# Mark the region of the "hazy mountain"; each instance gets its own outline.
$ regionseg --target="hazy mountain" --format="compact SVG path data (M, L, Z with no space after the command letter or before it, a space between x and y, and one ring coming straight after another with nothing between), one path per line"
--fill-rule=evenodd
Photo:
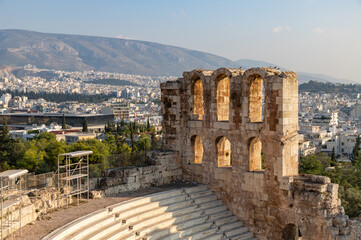
M88 36L57 34L51 34L20 30L0 30L0 64L9 65L9 64L20 65L32 64L40 67L64 70L90 70L114 72L145 75L180 75L184 71L196 68L201 68L212 69L226 66L233 67L235 63L228 59L207 53L156 43L134 40L111 38Z
M311 80L313 80L321 82L325 82L340 83L346 83L359 84L358 82L347 79L343 79L337 78L322 74L307 73L303 72L298 72L298 81L301 82L307 82Z
M0 30L0 65L15 65L19 66L29 64L42 68L75 71L91 70L146 75L173 75L180 76L182 72L197 68L210 69L215 69L221 67L241 67L245 69L252 67L275 66L285 71L285 68L275 64L261 61L246 59L241 59L236 61L232 61L226 58L203 52L178 47L143 41L125 39L101 37L61 34L40 33L32 31L20 30ZM338 82L353 82L346 80L333 78L325 75L305 73L299 73L299 81L304 82L311 80Z
M298 81L301 83L307 82L311 80L322 82L343 83L356 83L355 81L344 79L335 78L327 75L322 74L318 74L302 72L296 71L298 75ZM253 67L276 67L281 68L279 69L285 71L289 70L285 68L276 64L263 61L254 60L248 59L242 59L235 61L238 65L244 69L250 68Z
M254 67L277 67L281 69L279 70L286 70L286 69L273 63L271 63L263 61L254 60L248 59L241 59L239 60L233 61L239 65L238 67L243 67L241 68L246 69Z

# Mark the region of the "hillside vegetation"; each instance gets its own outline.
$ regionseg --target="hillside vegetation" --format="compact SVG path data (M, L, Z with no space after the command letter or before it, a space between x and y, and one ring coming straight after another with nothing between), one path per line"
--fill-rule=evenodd
M216 55L194 50L151 42L136 40L104 37L45 33L23 30L0 30L0 65L8 65L23 66L29 64L37 66L39 68L60 70L67 71L82 71L89 70L151 76L181 76L184 71L188 71L196 69L239 68L247 69L254 67L265 67L274 66L279 67L282 71L287 69L276 64L263 61L248 59L240 59L235 61ZM334 78L327 75L298 72L298 78L300 82L306 82L310 80L337 82L352 82L348 80ZM44 73L44 78L52 78Z
M327 93L344 93L348 94L351 93L360 93L361 91L361 85L357 84L337 84L326 82L320 82L311 80L310 82L300 84L299 87L299 91L301 92L305 92L322 93L320 92Z

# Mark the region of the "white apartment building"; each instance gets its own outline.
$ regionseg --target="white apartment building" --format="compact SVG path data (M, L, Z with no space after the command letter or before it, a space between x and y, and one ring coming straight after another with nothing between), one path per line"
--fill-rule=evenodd
M318 113L314 115L312 123L317 126L337 126L338 124L338 113L336 112L332 112L334 113Z
M357 134L353 134L342 133L335 135L331 140L327 141L325 145L321 151L330 153L334 147L336 155L346 155L350 157L352 156L352 152L356 142Z
M0 103L5 105L9 104L8 103L12 98L11 94L7 93L6 93L2 95L0 99Z

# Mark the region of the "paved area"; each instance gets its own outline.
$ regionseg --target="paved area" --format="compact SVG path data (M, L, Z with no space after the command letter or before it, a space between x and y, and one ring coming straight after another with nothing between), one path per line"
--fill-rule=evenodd
M22 229L22 236L20 236L20 231L15 231L13 239L18 240L38 240L58 228L80 217L105 207L137 197L159 192L183 187L189 187L195 185L191 183L175 183L158 187L154 187L131 192L126 192L113 197L107 197L100 199L93 200L92 198L89 202L83 201L79 206L75 205L71 206L67 209L63 208L50 212L43 216L32 224L25 225Z

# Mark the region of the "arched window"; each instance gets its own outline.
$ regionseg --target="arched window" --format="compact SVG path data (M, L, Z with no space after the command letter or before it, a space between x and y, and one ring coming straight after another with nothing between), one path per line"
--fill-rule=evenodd
M217 102L217 121L228 121L229 119L229 106L230 86L230 82L229 78L225 75L221 75L216 79L217 85L217 90L216 94Z
M249 106L249 116L250 122L262 122L264 117L263 115L264 109L264 92L263 79L260 75L254 74L256 75L252 75L249 77L250 85Z
M193 88L193 94L194 114L197 115L198 115L198 119L201 120L203 119L204 110L203 105L203 85L201 80L200 79L196 81Z
M251 139L249 145L249 171L259 171L264 169L263 164L262 144L261 140L259 138L255 137Z
M191 140L193 149L194 157L193 163L197 164L201 164L202 163L203 155L203 145L202 138L198 136L193 136Z
M224 136L217 138L216 143L217 157L218 167L227 167L231 166L231 145L230 141L225 137Z

